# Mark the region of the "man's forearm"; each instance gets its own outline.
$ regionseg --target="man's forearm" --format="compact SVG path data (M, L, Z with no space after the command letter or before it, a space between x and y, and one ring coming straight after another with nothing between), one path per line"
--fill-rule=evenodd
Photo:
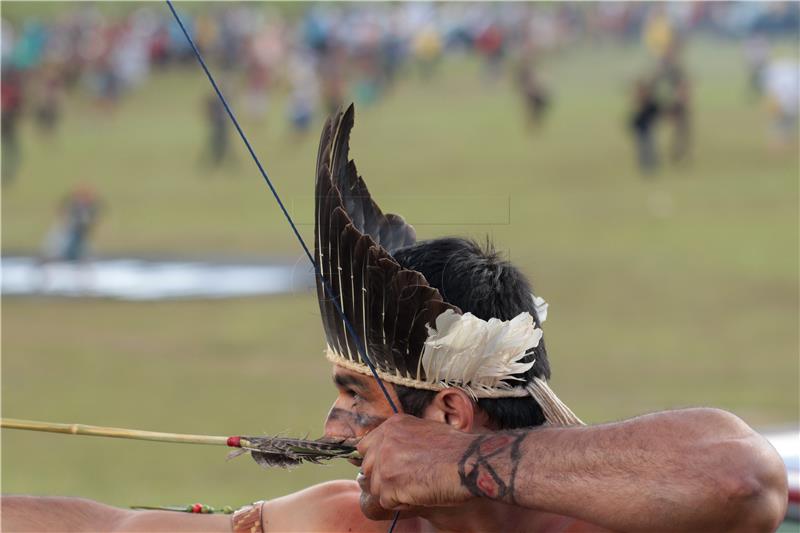
M77 498L18 496L3 496L0 500L2 527L3 531L12 532L36 532L40 533L76 531L113 531L125 517L126 511L88 500Z
M160 531L167 532L230 532L230 517L223 515L198 515L161 511L132 511L116 508L93 501L79 498L19 496L3 496L0 500L1 515L0 520L3 532L34 532L39 533L62 532L145 532L152 533Z
M478 435L463 454L458 466L460 481L473 495L582 519L619 531L659 531L770 530L783 513L781 495L785 485L780 459L745 425L731 415L713 410L700 409L654 414L615 424L576 428L547 428Z

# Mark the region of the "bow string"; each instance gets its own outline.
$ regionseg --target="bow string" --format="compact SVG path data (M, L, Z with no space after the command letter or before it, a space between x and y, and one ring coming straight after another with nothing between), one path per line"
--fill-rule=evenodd
M325 292L331 299L337 313L341 318L347 330L355 341L357 349L363 361L365 361L383 394L394 413L399 412L386 387L364 347L363 340L358 335L342 309L341 304L320 271L317 263L314 259L274 186L234 114L223 95L203 58L173 5L172 0L165 0L168 7L191 47L196 57L252 158L279 206L314 270L315 276L320 280ZM394 529L400 514L398 510L395 515L388 531L391 533Z

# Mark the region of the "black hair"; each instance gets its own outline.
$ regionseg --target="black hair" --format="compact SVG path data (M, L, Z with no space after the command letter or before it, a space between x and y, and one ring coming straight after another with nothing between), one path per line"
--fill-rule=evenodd
M531 285L522 273L497 253L488 240L484 248L473 241L460 238L441 238L416 243L410 246L393 251L392 255L402 267L417 271L424 275L430 285L438 289L444 300L484 320L495 318L508 321L526 310L532 315L537 326L542 327L533 302ZM541 425L546 421L540 406L531 396L517 398L478 399L478 406L483 410L498 429L511 429ZM420 417L437 392L395 385L398 397L405 413ZM550 370L543 338L529 357L535 357L534 366L524 373L516 376L528 383L534 376L549 380Z

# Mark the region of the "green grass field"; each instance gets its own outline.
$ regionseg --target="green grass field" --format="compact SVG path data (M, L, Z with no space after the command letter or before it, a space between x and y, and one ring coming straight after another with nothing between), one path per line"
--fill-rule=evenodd
M798 151L772 151L767 141L768 119L763 107L747 100L739 45L697 41L688 47L688 64L694 80L694 158L686 167L666 167L652 181L639 178L625 124L629 101L628 85L646 61L640 51L612 46L578 48L551 59L545 69L556 95L546 129L530 133L510 83L482 84L477 62L459 58L448 61L432 84L408 77L379 106L358 109L351 151L381 206L407 216L423 238L456 234L492 238L533 280L536 291L551 303L546 333L557 392L585 420L597 423L664 408L707 404L732 410L760 429L798 421ZM2 311L2 416L210 434L259 433L319 434L332 394L315 299L311 293L284 297L161 303L5 298ZM93 246L98 253L300 257L301 251L243 148L237 147L237 165L207 173L198 163L205 136L201 105L210 88L198 68L159 74L127 98L113 116L105 116L78 94L68 99L61 136L49 143L25 125L23 168L15 183L3 190L3 251L36 251L52 219L57 201L74 183L93 183L108 204ZM302 467L290 472L263 472L244 457L228 463L223 449L4 432L2 442L3 492L80 495L119 505L203 502L218 506L280 495L322 480L356 475L351 466ZM294 139L286 128L283 97L275 95L269 124L243 124L306 237L312 233L313 170L320 119L307 139ZM236 108L241 94L232 88L228 96Z

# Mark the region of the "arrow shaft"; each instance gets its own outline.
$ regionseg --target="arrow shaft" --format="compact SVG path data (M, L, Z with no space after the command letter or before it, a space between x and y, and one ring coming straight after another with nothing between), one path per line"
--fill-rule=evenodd
M95 436L163 442L228 446L228 437L157 432L79 424L53 423L18 419L2 418L0 422L0 428L14 429L89 436Z

